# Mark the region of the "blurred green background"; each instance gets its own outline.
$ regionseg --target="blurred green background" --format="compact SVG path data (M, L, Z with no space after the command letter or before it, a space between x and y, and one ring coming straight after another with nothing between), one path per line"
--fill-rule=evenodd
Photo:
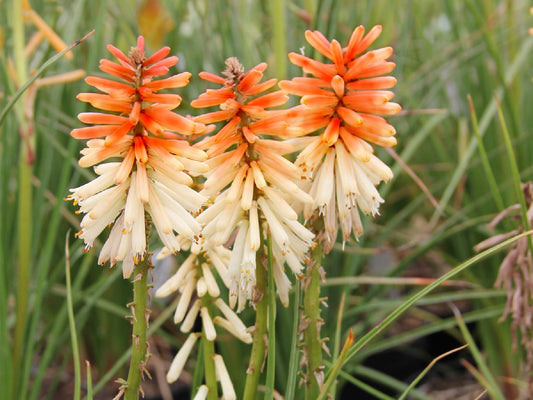
M438 277L474 255L473 245L493 235L521 227L520 218L509 219L491 232L486 224L505 208L519 202L510 165L516 165L523 183L532 179L533 38L527 33L533 22L528 0L359 0L305 0L272 2L244 0L154 1L63 1L33 0L30 6L68 45L94 29L95 33L73 51L73 59L60 59L43 73L47 77L81 68L88 74L98 74L98 59L111 57L105 47L109 42L126 52L140 34L145 35L149 53L167 44L180 59L177 69L193 73L190 85L180 90L183 115L199 113L188 106L207 86L196 75L202 70L219 73L227 57L237 56L247 69L262 61L268 62L267 77L290 78L301 73L287 61L286 52L308 50L303 32L315 28L345 44L355 26L383 24L383 32L372 48L394 46L396 101L404 107L402 113L389 119L397 130L398 144L393 153L380 149L376 152L394 167L395 179L379 188L386 201L376 219L365 218L365 237L337 248L324 260L327 277L323 290L330 306L321 312L326 322L322 332L334 354L350 327L359 338L418 288L395 280L380 284L376 277ZM65 242L69 238L73 304L81 360L90 360L96 398L112 398L118 386L112 381L125 374L131 328L124 318L131 293L130 283L122 279L120 270L96 266L96 250L82 255L82 241L72 238L80 223L72 205L63 201L69 190L93 176L76 164L82 144L69 137L70 129L81 126L75 115L89 108L75 99L77 93L91 90L81 79L70 83L40 87L33 102L23 96L0 127L0 399L60 399L72 397L73 365L67 314L65 276ZM465 341L448 304L455 301L481 349L487 366L506 395L515 396L526 381L521 364L526 358L520 346L513 352L509 322L499 323L506 300L505 293L493 287L504 254L498 254L467 270L458 284L439 289L349 361L336 387L338 398L351 396L357 386L380 391L357 398L396 398L410 378L417 375L434 357ZM154 301L152 326L153 380L146 384L147 396L167 396L171 389L177 394L193 377L185 377L182 384L169 389L161 378L184 337L168 318L174 306ZM13 31L18 24L12 0L0 0L0 110L4 109L21 83L15 80L17 42ZM277 391L284 395L294 310L279 307ZM226 339L219 345L240 394L247 359L237 357L248 349ZM25 159L24 110L33 112L34 162L23 179ZM46 40L27 56L26 79L56 52ZM387 368L398 354L413 360L409 376L397 376ZM472 377L462 365L437 367L433 380L458 375ZM498 113L498 103L509 134L516 159L510 159ZM437 399L437 390L413 391L412 398ZM20 293L21 264L28 266L27 288ZM37 30L26 16L24 30L26 43ZM16 307L19 298L27 299L26 313L19 314ZM434 342L454 338L447 348L433 349ZM477 139L472 116L477 117L481 142ZM368 362L387 354L384 364ZM473 368L487 376L476 359ZM22 315L25 322L17 329L17 315ZM29 201L20 201L20 190ZM469 359L468 349L459 354Z

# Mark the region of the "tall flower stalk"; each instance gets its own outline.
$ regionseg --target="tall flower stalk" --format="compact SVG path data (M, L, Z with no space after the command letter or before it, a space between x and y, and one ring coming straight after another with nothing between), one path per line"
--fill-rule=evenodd
M219 106L219 110L200 115L193 120L205 124L222 123L217 133L198 142L195 147L206 150L209 157L207 164L211 167L200 193L212 199L212 205L198 216L198 220L203 226L203 236L214 246L231 246L231 254L228 267L230 305L241 312L249 301L257 308L252 351L244 393L244 399L255 398L263 363L268 312L276 312L268 309L267 268L271 268L276 288L282 304L288 305L290 282L284 270L285 262L298 278L302 272L302 264L313 241L313 234L298 222L297 214L290 204L294 201L312 202L312 198L295 184L298 179L297 168L282 155L294 152L294 146L282 140L300 135L303 130L290 127L285 121L285 111L267 109L285 104L289 97L281 91L263 93L276 85L276 78L260 82L267 65L263 62L246 72L236 58L226 60L226 68L220 76L204 71L199 75L204 79L222 86L217 89L209 89L190 104L196 107ZM267 253L265 249L267 235L272 238L272 264L265 263Z
M280 87L288 93L301 96L301 104L288 113L291 121L310 135L307 142L295 162L303 179L307 181L306 189L315 201L304 206L304 217L311 225L324 252L329 253L335 244L339 225L343 236L343 244L354 234L357 239L364 231L359 211L374 216L379 213L379 206L383 201L376 188L380 182L392 179L392 170L375 155L372 144L380 146L392 146L396 145L395 130L381 115L392 115L400 111L400 106L390 101L394 95L389 89L396 84L396 79L390 76L382 76L394 70L395 64L387 60L393 53L391 46L365 52L381 33L381 26L375 26L365 35L365 27L359 26L353 32L346 46L342 47L337 40L329 41L320 31L306 31L305 36L309 44L328 60L321 62L297 53L290 53L289 58L292 63L302 68L303 72L311 75L280 82ZM309 281L304 300L306 306L304 320L306 342L307 382L307 399L315 398L323 381L320 340L315 339L321 324L318 307L311 306L319 303L319 292L318 287L320 263L312 259L308 269Z
M108 225L112 227L98 258L99 265L109 261L112 266L118 262L122 263L123 276L128 279L133 273L134 301L129 305L133 311L132 360L129 373L120 390L128 400L139 397L140 382L148 356L145 343L148 315L146 304L148 271L151 267L147 243L152 224L159 237L170 252L177 252L181 248L177 233L195 242L200 238L200 225L191 214L199 210L206 199L189 187L193 183L188 173L198 174L206 171L205 152L190 146L183 136L202 133L205 129L205 125L194 122L171 111L180 105L181 99L177 94L159 93L160 90L185 86L190 76L187 72L161 79L154 79L166 74L179 60L176 56L168 56L170 49L166 46L150 56L145 56L144 39L139 35L136 46L131 48L127 55L110 44L107 49L116 57L118 62L102 59L100 65L101 70L120 80L114 80L93 76L86 78L86 82L104 93L80 93L77 98L107 112L82 112L77 118L91 126L75 129L70 134L75 138L88 140L79 162L84 168L93 166L98 178L71 191L70 199L80 206L80 212L85 214L81 222L81 230L76 235L85 240L87 252Z

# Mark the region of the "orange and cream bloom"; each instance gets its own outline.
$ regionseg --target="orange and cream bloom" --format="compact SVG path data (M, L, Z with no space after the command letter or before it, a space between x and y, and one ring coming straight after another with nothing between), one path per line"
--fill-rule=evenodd
M253 298L252 294L256 281L256 254L267 234L272 236L276 286L282 302L287 305L290 282L282 268L285 263L299 276L306 253L313 242L313 234L298 222L296 213L289 204L296 199L310 203L313 199L296 184L299 178L297 168L283 156L296 150L293 146L281 140L298 136L302 133L301 129L288 126L285 120L285 111L267 109L285 104L289 97L280 90L262 94L276 85L276 78L260 82L267 65L263 62L246 72L236 58L226 60L226 69L221 77L204 71L200 75L203 79L221 85L220 89L209 89L190 104L196 107L219 106L219 110L207 113L194 118L196 122L207 124L222 123L217 133L198 142L195 146L206 151L209 158L206 162L210 167L201 194L214 200L212 205L199 215L197 219L203 226L203 234L206 240L214 246L220 246L232 242L232 251L228 266L230 285L230 306L238 305L238 311L243 309L247 301Z
M184 136L203 133L206 127L171 111L180 105L180 95L158 92L164 89L178 88L187 85L190 74L186 72L162 79L157 78L168 73L169 69L179 61L175 56L167 57L170 51L168 47L162 48L149 57L145 57L144 40L140 35L136 46L132 47L127 55L112 45L108 45L108 49L116 58L118 62L102 59L99 68L119 80L92 76L86 77L86 82L103 93L80 93L78 99L106 112L86 112L79 114L78 119L92 126L75 129L70 133L74 138L87 140L87 147L81 151L82 155L79 164L83 167L93 166L98 177L85 185L71 190L70 199L80 206L80 212L85 214L81 222L81 231L77 234L86 242L86 249L90 248L106 226L113 225L109 236L100 253L99 263L123 261L124 277L130 275L136 262L145 256L146 250L146 212L148 212L161 240L171 252L180 251L180 245L176 233L195 240L199 238L201 227L191 214L198 211L207 199L190 188L193 182L189 174L201 174L207 170L205 152L189 145Z
M325 233L323 241L325 252L330 251L336 240L339 222L343 235L343 241L349 240L352 232L357 237L364 233L358 210L366 214L376 215L383 200L375 187L382 181L389 181L392 177L392 170L375 155L372 145L389 147L396 145L395 130L382 116L397 114L401 108L398 104L390 101L395 95L389 89L396 84L396 78L386 75L394 69L395 63L386 60L393 54L393 48L387 47L370 51L366 51L381 33L381 26L375 26L365 36L365 29L360 25L353 32L346 46L342 47L337 40L330 41L319 31L306 31L305 36L309 44L326 58L328 62L320 62L301 54L290 53L289 58L292 63L302 68L308 76L280 82L280 87L288 93L301 96L301 104L288 112L288 118L308 134L319 133L306 139L305 146L295 162L303 179L309 180L308 191L315 201L304 206L304 217L309 220L317 209L324 221Z

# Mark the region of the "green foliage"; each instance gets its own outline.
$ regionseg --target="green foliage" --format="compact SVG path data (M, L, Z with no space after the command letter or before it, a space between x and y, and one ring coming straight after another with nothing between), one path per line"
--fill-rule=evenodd
M328 284L338 277L375 276L393 277L413 273L436 279L475 256L474 245L492 235L519 227L520 221L506 222L494 232L485 226L501 209L522 202L515 189L518 180L525 182L532 179L533 94L531 60L533 40L526 32L533 23L528 0L373 1L301 0L274 3L283 8L286 17L277 20L268 2L237 0L165 1L161 1L174 28L161 30L160 43L147 43L150 52L166 44L181 58L177 69L192 72L191 84L180 92L183 98L181 113L195 113L188 103L206 88L197 75L198 71L220 72L226 58L236 55L247 69L263 61L270 63L266 75L280 78L279 48L297 52L305 45L304 29L318 29L343 43L356 25L383 24L384 30L374 47L390 45L394 47L396 101L403 105L404 112L390 119L397 130L398 145L395 151L440 203L436 209L418 185L399 165L394 165L395 179L379 189L386 201L377 219L365 218L365 236L358 242L348 242L343 252L340 245L322 261L328 277L320 295L328 298L329 308L322 308L322 337L345 338L352 328L356 343L382 321L393 315L393 310L413 298L413 290L405 284L382 285L345 281L339 285ZM31 217L22 227L16 214L20 209L20 114L25 108L19 101L0 124L0 399L59 398L61 374L74 375L70 338L65 273L65 236L69 230L78 231L79 219L71 205L62 201L69 189L85 182L90 174L79 167L76 162L81 144L69 138L69 130L82 124L74 118L87 107L75 99L77 93L90 90L83 81L39 88L35 102L34 114L36 154L31 173ZM404 312L421 325L401 334L384 333L359 352L352 349L344 363L336 393L348 382L388 399L372 385L380 383L398 396L408 387L362 365L367 357L387 348L407 348L414 339L439 331L461 338L456 320L425 307L463 299L471 309L462 319L477 323L477 334L460 340L479 344L474 350L478 368L494 390L494 380L511 375L520 381L520 365L525 353L513 350L508 324L499 324L506 296L492 287L503 255L497 254L483 260L483 265L463 271L459 278L470 284L440 288ZM70 239L71 296L81 360L90 360L93 398L119 376L124 376L131 334L129 324L123 318L131 295L129 282L122 282L121 271L96 266L95 250L83 255L81 241ZM95 28L95 34L75 49L73 61L61 57L45 70L45 77L81 68L90 74L98 74L98 59L108 57L107 42L127 51L139 33L137 13L142 2L116 1L53 0L45 2L32 1L34 9L69 45ZM302 398L304 390L297 385L298 354L293 351L298 334L294 308L303 297L299 290L286 311L278 304L275 383L271 364L268 384L289 398ZM6 109L19 87L8 70L17 45L12 32L16 22L11 1L0 1L0 112ZM19 378L13 383L13 344L16 327L17 279L20 273L18 249L23 228L30 232L28 309L24 324L22 356L16 370ZM149 333L177 348L184 338L169 321L176 302L168 305L153 303L154 314ZM238 394L243 392L247 360L236 356L249 352L249 347L227 340L216 351L224 356ZM45 40L28 59L28 75L33 73L57 53ZM326 359L326 372L333 368L338 353ZM25 24L26 41L36 31L32 25ZM299 73L294 66L288 65L286 79ZM389 154L379 150L380 157L392 164ZM160 29L157 17L148 29ZM415 391L412 398L432 398ZM251 326L252 313L242 313ZM342 319L338 319L338 308L345 307ZM508 172L512 161L514 175ZM458 324L465 335L465 324ZM428 365L432 360L421 356Z

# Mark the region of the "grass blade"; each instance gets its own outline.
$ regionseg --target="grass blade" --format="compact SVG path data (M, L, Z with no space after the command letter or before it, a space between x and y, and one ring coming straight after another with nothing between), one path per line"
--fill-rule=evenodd
M430 370L438 361L450 355L467 347L468 345L466 344L456 348L444 353L433 359L427 367L415 378L398 399L399 400L403 400L416 385Z
M75 385L74 390L74 400L79 400L81 395L80 389L81 387L81 378L80 363L77 337L73 307L72 294L70 270L70 258L68 237L70 233L70 231L66 234L65 245L65 267L66 279L67 297L68 311L69 327L70 331L73 356Z
M453 311L462 334L469 346L470 351L482 373L486 381L486 388L492 398L500 400L506 400L484 359L475 341L467 328L465 323L458 309L454 306L452 306Z
M294 298L292 303L294 308L293 318L292 323L291 348L289 359L289 368L288 377L285 396L285 400L293 400L295 395L296 383L299 366L299 351L298 347L299 335L298 329L300 321L300 309L301 287L300 280L295 285Z

